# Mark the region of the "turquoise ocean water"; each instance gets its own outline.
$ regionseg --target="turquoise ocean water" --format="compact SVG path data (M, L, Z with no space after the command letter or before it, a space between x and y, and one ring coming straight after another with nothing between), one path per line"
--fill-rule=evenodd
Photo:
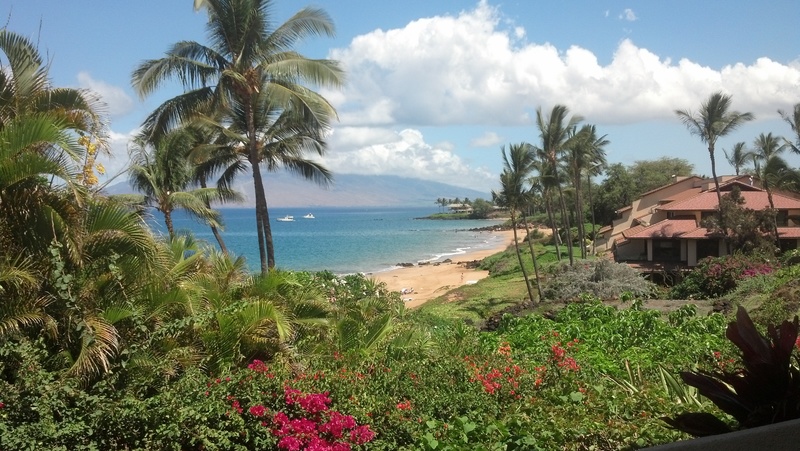
M467 252L497 246L501 239L493 233L469 231L470 229L500 224L498 220L432 220L416 219L438 212L437 207L336 208L317 207L303 210L295 208L271 208L270 213L277 267L283 269L317 271L328 270L338 274L362 272L372 273L395 268L398 263L417 263L423 261L435 261L450 258L457 260L458 256ZM225 225L223 237L231 253L245 256L251 270L256 271L259 267L259 257L256 236L254 210L242 208L220 209ZM173 219L176 230L191 230L196 238L217 244L207 227L177 211ZM163 217L155 211L152 223L159 232L164 233ZM294 222L281 222L276 219L291 214ZM307 213L314 214L314 219L303 219Z

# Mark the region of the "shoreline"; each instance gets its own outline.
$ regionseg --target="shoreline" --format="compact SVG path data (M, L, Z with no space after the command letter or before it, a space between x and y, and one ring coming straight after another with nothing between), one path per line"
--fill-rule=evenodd
M496 244L490 247L470 251L450 257L451 262L445 263L436 261L422 265L417 264L409 267L400 267L373 273L368 273L367 276L380 282L384 282L389 290L402 293L403 289L414 289L411 293L401 294L401 298L405 300L406 307L415 308L430 300L442 295L451 289L464 285L475 283L479 280L488 277L488 271L464 268L463 263L479 260L503 251L513 243L513 231L509 230L488 232L494 237L498 237Z

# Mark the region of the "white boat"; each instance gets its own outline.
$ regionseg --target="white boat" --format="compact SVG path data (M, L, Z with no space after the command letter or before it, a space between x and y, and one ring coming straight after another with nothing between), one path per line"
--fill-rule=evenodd
M285 222L289 222L294 221L294 217L290 215L286 215L286 216L279 218L277 218L277 221Z
M314 215L311 213L309 213L305 215L304 214L303 218L308 219L315 219Z

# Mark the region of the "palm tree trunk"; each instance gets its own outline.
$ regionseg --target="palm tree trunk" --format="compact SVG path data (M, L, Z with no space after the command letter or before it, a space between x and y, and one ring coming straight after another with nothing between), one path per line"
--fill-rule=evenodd
M765 188L767 192L769 204L771 209L773 213L772 218L773 231L775 243L778 248L780 247L780 243L779 238L777 222L777 211L775 210L772 193L772 190L769 188L767 183L765 183Z
M583 208L581 190L582 189L581 182L580 171L576 175L574 183L575 191L576 219L582 260L586 258L585 233Z
M726 247L726 253L731 254L730 241L728 238L728 231L725 223L725 219L723 211L721 207L721 193L719 187L719 182L716 173L715 165L714 144L710 143L708 148L711 164L711 169L717 195L718 201L719 217L720 227L723 233L723 237Z
M256 215L256 221L257 237L259 250L261 274L266 275L269 269L268 264L266 247L264 234L264 230L262 226L263 216L263 211L266 207L265 194L258 161L257 157L249 158L251 165L254 183Z
M561 207L562 213L562 219L565 227L566 237L566 243L570 265L570 266L574 266L574 260L572 240L571 236L570 223L567 210L566 208L566 204L564 200L563 191L559 182L558 187L559 199Z
M511 214L512 227L514 239L514 244L516 253L524 279L531 304L531 305L535 305L534 297L531 288L528 274L522 259L520 251L519 246L517 231L517 225L516 216L513 210Z
M557 261L561 260L560 248L559 244L560 238L555 220L551 201L550 190L548 190L545 195L545 206L550 224L554 241L555 249L557 257Z
M257 230L261 268L261 273L265 275L275 266L274 250L269 221L269 217L265 191L259 165L260 159L258 153L258 138L255 129L254 109L251 104L247 102L247 117L248 159L252 169L254 181L254 188L256 200L256 214Z
M165 223L169 234L170 239L174 239L174 233L173 222L171 216L171 211L166 209L163 211Z
M273 269L276 265L274 250L274 245L269 217L269 213L266 198L264 194L263 199L264 205L262 219L262 226L264 230L264 235L266 244L268 268Z
M527 232L527 239L529 247L534 268L536 284L537 286L538 298L539 302L542 299L542 293L538 265L528 225L527 218L523 215L523 223ZM538 301L533 304L536 305Z
M229 255L227 248L221 235L217 227L212 224L210 224L211 231L218 243L220 248L224 255ZM207 188L204 176L200 181L201 188ZM210 202L206 201L206 207L210 209Z
M591 188L591 175L587 172L587 189L589 200L589 204L591 213L592 225L592 254L596 254L596 238L595 225L596 221Z

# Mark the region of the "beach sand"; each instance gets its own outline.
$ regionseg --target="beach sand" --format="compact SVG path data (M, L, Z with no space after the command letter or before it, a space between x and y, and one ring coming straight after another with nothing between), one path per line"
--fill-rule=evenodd
M488 276L488 271L473 269L467 269L460 263L479 260L503 251L513 243L513 231L503 231L485 232L502 238L496 247L470 252L452 257L452 263L445 263L399 268L368 275L380 282L385 282L389 290L400 292L404 289L414 288L411 294L401 294L401 298L405 300L406 307L413 308L442 295L453 288L463 285L473 283Z

